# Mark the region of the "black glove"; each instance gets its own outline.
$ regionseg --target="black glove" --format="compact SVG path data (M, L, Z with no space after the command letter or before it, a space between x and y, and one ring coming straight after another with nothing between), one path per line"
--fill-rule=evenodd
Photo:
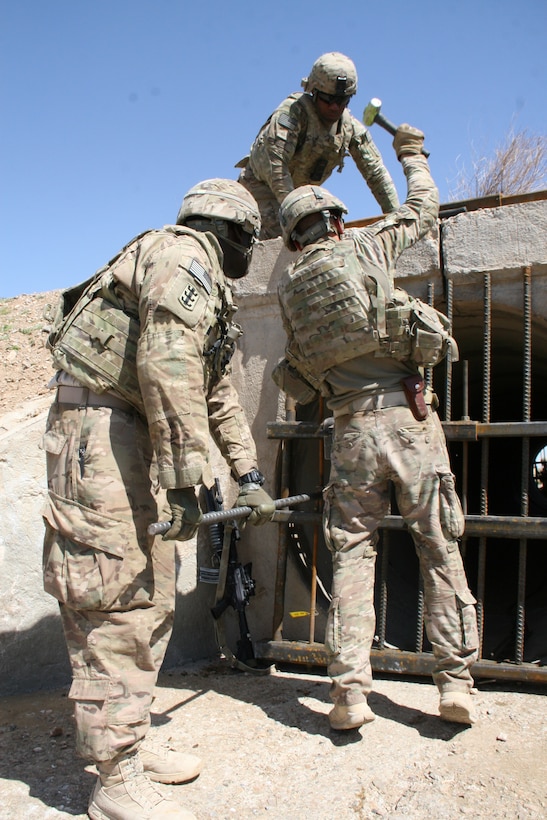
M417 154L421 154L423 149L424 139L424 133L421 131L405 123L398 127L393 142L393 146L399 159L403 156Z
M194 488L194 486L181 488L171 489L167 489L167 499L171 509L171 527L164 535L162 540L178 540L183 541L191 539L196 533L203 516L199 507Z
M239 495L234 506L248 506L252 508L252 511L246 519L242 519L240 523L240 530L247 522L256 525L260 525L270 521L275 511L275 505L274 501L258 483L244 483L240 489Z

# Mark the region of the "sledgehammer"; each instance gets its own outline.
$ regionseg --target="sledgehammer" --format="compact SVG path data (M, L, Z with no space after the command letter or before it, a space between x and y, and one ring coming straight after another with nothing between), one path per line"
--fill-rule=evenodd
M364 110L363 115L363 123L368 127L375 123L379 125L394 136L397 130L397 127L380 113L382 102L379 98L372 98ZM430 154L424 148L422 151L423 155L427 158Z

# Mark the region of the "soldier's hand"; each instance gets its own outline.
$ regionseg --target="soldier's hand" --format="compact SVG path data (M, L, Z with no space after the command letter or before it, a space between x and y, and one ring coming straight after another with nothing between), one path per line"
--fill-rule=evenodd
M424 133L421 131L405 123L398 127L393 142L393 146L399 159L404 156L422 153L424 141Z
M238 498L235 503L235 506L248 506L252 508L252 511L248 517L240 522L240 528L247 523L256 525L260 525L270 521L275 511L275 505L274 501L262 487L256 483L246 483L241 486Z
M163 535L163 540L178 540L182 541L191 539L196 533L202 518L202 514L196 496L194 487L183 487L185 488L167 489L167 499L171 509L171 528Z

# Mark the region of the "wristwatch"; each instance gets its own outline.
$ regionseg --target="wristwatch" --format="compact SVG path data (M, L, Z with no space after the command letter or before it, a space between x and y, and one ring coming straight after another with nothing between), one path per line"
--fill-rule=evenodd
M261 474L259 470L255 468L238 479L238 483L240 487L245 484L254 483L262 486L265 481L265 477Z

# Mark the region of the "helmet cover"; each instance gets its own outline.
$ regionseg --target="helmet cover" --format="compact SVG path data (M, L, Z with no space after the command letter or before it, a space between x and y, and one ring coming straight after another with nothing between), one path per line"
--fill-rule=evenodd
M339 52L329 52L318 58L314 63L308 77L303 78L302 85L305 91L312 94L317 91L336 96L353 96L357 90L357 74L355 66L352 60Z
M258 206L253 196L238 182L228 179L215 178L203 181L194 186L186 193L178 214L176 224L184 224L189 217L203 217L228 221L241 225L246 232L256 237L260 230L261 221Z

